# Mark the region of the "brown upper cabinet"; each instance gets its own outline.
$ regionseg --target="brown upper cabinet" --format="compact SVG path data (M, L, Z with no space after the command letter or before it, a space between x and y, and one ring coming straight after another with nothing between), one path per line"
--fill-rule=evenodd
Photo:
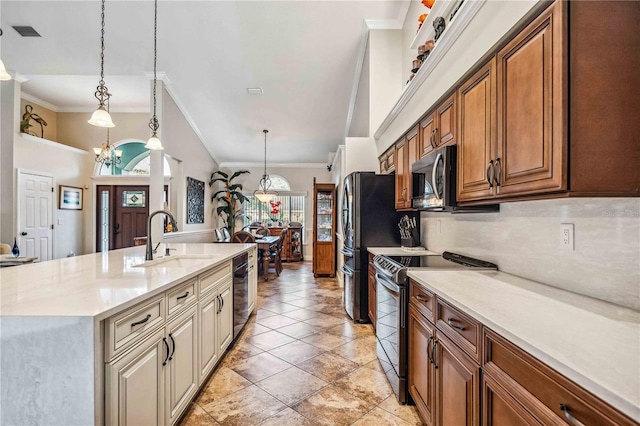
M396 167L395 166L395 146L391 146L386 152L379 157L380 165L380 174L389 174L395 171Z
M456 131L457 127L456 120L456 95L454 92L432 112L427 114L421 121L419 126L420 136L420 149L420 158L426 155L432 151L442 146L456 143Z
M396 189L396 199L395 206L397 210L411 209L412 184L411 165L419 159L419 137L418 126L416 126L399 141L395 144L396 175L395 173Z
M458 202L474 204L522 199L564 196L640 196L640 123L628 111L640 109L640 76L637 72L640 62L637 52L640 37L633 28L640 16L640 10L634 2L607 2L607 14L598 16L598 5L591 2L571 2L557 1L545 9L497 51L496 55L463 83L457 91L458 107Z

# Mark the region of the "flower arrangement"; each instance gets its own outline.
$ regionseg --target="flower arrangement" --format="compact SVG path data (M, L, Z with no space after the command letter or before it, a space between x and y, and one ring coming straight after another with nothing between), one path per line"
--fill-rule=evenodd
M269 204L271 208L270 214L270 218L275 222L279 221L282 219L282 215L280 211L280 209L281 201L269 200Z

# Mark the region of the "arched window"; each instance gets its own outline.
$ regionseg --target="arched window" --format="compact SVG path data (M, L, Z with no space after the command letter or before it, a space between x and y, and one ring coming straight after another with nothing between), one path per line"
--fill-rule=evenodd
M150 161L149 150L145 147L145 143L140 141L131 141L117 144L113 144L120 150L122 150L122 155L120 163L113 162L110 166L104 164L100 164L96 175L105 176L150 175ZM170 166L165 155L163 157L164 164L163 169L164 176L170 177L171 173Z
M269 179L271 180L271 184L270 189L277 191L289 191L291 190L289 182L283 177L279 175L269 175Z

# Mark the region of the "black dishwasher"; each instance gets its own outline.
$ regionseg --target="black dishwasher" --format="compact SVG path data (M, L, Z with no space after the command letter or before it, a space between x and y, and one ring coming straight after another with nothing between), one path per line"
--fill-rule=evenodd
M233 258L233 318L234 330L233 335L235 340L238 335L242 330L248 319L249 315L249 284L248 261L248 255L246 252Z

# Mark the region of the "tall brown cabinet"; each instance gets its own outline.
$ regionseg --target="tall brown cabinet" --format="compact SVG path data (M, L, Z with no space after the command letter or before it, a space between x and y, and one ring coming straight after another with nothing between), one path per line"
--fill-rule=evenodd
M313 269L314 277L322 275L335 276L336 261L335 244L336 211L335 188L335 184L321 183L317 183L314 177L314 211L313 246Z

